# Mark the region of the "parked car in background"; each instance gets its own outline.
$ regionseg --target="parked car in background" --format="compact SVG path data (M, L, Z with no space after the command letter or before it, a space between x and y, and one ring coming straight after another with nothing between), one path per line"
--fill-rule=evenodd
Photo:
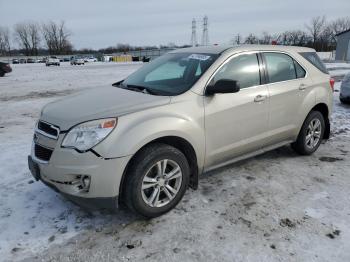
M0 63L0 77L2 77L6 74L4 73L8 73L12 72L12 69L9 63L1 62Z
M154 217L162 215L176 206L189 186L196 189L199 181L198 176L204 172L289 144L300 155L310 155L317 150L323 140L330 137L330 117L333 105L333 81L318 58L315 50L309 48L260 45L244 45L237 47L212 46L179 49L166 54L148 63L125 79L110 86L79 93L46 105L42 110L35 130L31 154L28 158L28 165L34 178L41 181L78 203L88 203L115 209L119 201L126 204L129 209L145 217Z
M12 59L12 64L19 64L19 59Z
M97 62L97 58L96 58L92 56L90 57L85 57L84 60L86 62Z
M147 57L143 56L142 58L142 62L149 62L150 61L150 57Z
M37 62L38 63L46 63L46 58L45 57L43 58L39 58Z
M69 62L70 60L70 58L68 57L64 57L63 60L65 62Z
M27 62L26 59L22 58L19 60L20 65L21 64L23 64Z
M36 61L32 58L28 58L27 61L27 63L35 63Z
M342 103L350 103L350 73L349 73L343 78L340 89L340 93L339 98Z
M77 57L72 57L71 60L71 65L84 65L85 63L84 59L82 57L78 57L76 56Z
M54 65L56 66L60 66L60 60L55 56L50 56L46 58L46 66Z

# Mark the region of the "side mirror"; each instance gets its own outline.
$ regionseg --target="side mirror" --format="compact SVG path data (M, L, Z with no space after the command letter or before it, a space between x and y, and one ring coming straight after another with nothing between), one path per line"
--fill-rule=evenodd
M218 81L213 85L208 85L206 89L206 95L213 95L217 93L235 93L239 91L240 89L237 83L237 81L228 79L222 79Z

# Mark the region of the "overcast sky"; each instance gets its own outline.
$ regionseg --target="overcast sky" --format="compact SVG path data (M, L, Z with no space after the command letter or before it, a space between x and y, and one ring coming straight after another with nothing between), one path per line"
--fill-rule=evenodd
M117 43L128 43L134 45L152 45L167 44L171 42L178 44L189 44L191 37L191 22L194 17L197 21L197 32L198 42L200 42L203 16L207 15L209 19L209 42L222 44L227 43L238 33L244 36L250 33L261 34L264 30L273 33L294 29L302 29L312 16L327 15L327 20L350 15L350 0L266 0L262 1L254 0L247 1L225 0L131 0L101 0L97 1L89 0L0 0L0 25L12 27L16 23L29 20L41 23L51 19L55 21L64 20L72 33L71 39L75 48L101 48L111 46Z

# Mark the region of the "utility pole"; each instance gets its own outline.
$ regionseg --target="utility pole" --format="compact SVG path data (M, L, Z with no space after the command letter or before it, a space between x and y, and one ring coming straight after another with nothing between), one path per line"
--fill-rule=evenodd
M196 21L194 18L192 21L192 31L191 40L191 44L193 47L197 46L197 42L196 27Z
M240 34L237 34L235 39L235 43L236 45L240 45L241 43L241 38Z
M204 16L203 21L203 29L202 42L202 46L208 46L209 44L208 27L208 17L206 16Z

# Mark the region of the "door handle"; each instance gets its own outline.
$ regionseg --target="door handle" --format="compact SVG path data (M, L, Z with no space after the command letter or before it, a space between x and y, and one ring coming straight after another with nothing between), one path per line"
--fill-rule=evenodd
M299 90L303 90L302 91L306 89L306 85L302 83L301 85L300 83Z
M254 98L254 102L260 102L264 101L267 97L266 95L258 95Z

